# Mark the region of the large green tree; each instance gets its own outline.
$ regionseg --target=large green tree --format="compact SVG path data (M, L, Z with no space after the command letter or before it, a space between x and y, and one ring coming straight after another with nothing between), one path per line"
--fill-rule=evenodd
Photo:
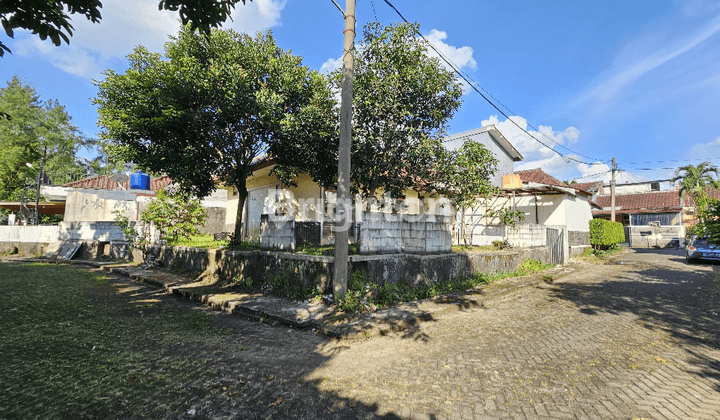
M139 46L129 57L130 67L124 75L107 70L105 80L97 83L99 90L95 103L99 105L99 122L103 129L103 136L115 142L117 155L151 172L165 172L185 190L202 197L213 191L218 181L237 188L239 199L235 237L240 238L244 202L248 194L246 182L259 158L276 155L279 164L301 170L302 162L293 161L293 154L284 150L290 139L302 139L292 143L314 143L304 138L329 135L333 129L317 129L316 124L333 124L333 118L326 118L333 113L334 100L324 77L302 65L301 59L278 47L270 33L259 34L255 37L230 31L213 30L210 34L198 34L186 27L166 44L165 56L151 53Z
M79 15L94 23L100 23L102 4L100 0L3 0L0 4L0 21L8 37L14 37L14 30L19 28L29 30L38 35L43 40L50 38L54 45L59 46L63 40L67 44L74 28L71 23L71 14ZM193 29L199 29L206 32L211 28L216 28L229 17L236 4L242 1L243 5L247 0L160 0L158 10L165 10L178 11L183 24L190 24ZM10 50L6 45L0 42L0 57Z
M56 101L42 102L39 96L31 86L22 82L19 78L15 77L0 91L0 112L8 114L10 118L0 120L0 196L0 200L15 200L19 198L26 184L36 179L41 160L45 157L45 172L76 172L84 170L77 154L80 149L90 143L74 125L65 108ZM25 163L30 163L35 169L29 168Z
M423 41L415 35L419 26L404 23L384 26L376 22L365 26L362 38L358 46L354 72L352 167L352 188L367 198L373 198L380 189L396 198L406 190L417 186L418 182L427 181L427 169L437 158L436 154L442 151L440 142L445 133L448 121L461 104L462 89L454 74L443 67L437 59L430 57ZM334 77L338 83L341 79L341 73L337 72ZM432 185L425 183L424 188Z

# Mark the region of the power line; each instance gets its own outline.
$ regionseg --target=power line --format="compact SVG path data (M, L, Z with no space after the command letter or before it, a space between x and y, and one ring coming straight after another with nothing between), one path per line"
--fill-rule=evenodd
M678 168L672 167L664 167L662 168L634 168L631 170L636 171L646 171L665 170L674 170Z
M588 164L592 164L574 158L568 155L564 155L537 138L513 120L500 108L476 87L480 85L463 72L443 54L418 31L414 28L415 32L458 76L462 79L487 102L509 121L540 144L556 153L565 159L572 160L579 163ZM592 160L600 161L600 159L596 159L576 152L568 148L546 135L530 124L527 124L534 130L558 145L571 152L579 156ZM410 23L389 0L384 0L387 5L392 8L405 23ZM511 110L495 98L486 90L481 87L479 87L511 113L516 114Z
M716 159L720 159L720 157L707 157L705 158L683 159L664 160L654 161L638 162L634 162L624 163L626 165L647 164L658 163L665 163L682 162L701 161L699 160L706 161Z
M611 172L611 170L607 170L609 171L600 172L586 175L574 178L570 178L569 180L576 180L591 177L601 175L603 175ZM603 180L598 180L598 182L601 181Z

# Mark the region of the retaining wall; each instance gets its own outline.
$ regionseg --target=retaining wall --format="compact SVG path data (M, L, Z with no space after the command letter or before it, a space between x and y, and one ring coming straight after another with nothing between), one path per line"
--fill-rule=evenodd
M290 253L262 251L230 251L167 246L152 248L149 253L166 267L204 273L208 275L215 275L225 278L235 278L241 281L251 277L254 281L267 280L273 276L288 277L306 287L314 287L328 292L332 290L333 257L325 256L312 256ZM402 254L384 255L353 255L348 258L349 272L358 271L380 283L389 282L393 283L404 280L414 284L431 284L449 278L477 273L495 273L517 270L522 262L529 258L548 263L550 256L549 249L545 247L534 248L510 251L457 253L430 255Z

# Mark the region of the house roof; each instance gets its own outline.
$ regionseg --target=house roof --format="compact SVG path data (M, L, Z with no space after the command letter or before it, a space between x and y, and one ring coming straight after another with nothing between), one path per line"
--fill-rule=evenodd
M491 124L486 126L445 137L443 140L444 143L448 143L459 140L468 138L478 134L487 132L511 157L515 161L519 161L523 160L523 156L518 151L505 137L494 125Z
M513 174L519 176L522 183L522 187L516 188L503 188L502 190L506 192L512 192L515 194L569 194L574 196L578 192L587 196L593 195L586 191L574 188L574 186L569 186L546 173L539 168L537 169L518 171Z
M580 183L571 184L570 186L576 189L582 190L588 192L593 192L598 190L598 188L603 186L603 181L596 181L592 182Z
M96 176L90 177L64 184L62 185L66 187L88 189L93 189L114 190L118 188L118 183L112 181L108 175L100 175ZM150 191L158 191L173 183L172 182L171 178L166 175L164 175L150 180ZM119 184L126 189L130 189L130 180L129 180Z
M708 198L715 199L720 199L720 189L710 187L706 187L705 190ZM686 206L693 207L695 206L694 198L688 193L684 193L683 196ZM680 194L677 190L675 194Z
M624 194L616 195L615 200L615 214L621 214L654 213L669 212L676 212L682 210L684 204L677 191L661 191L631 194ZM611 195L602 195L595 198L595 203L604 209L600 211L593 211L593 215L610 214Z
M65 210L66 202L38 202L39 206L38 206L40 214L64 214ZM18 213L22 202L15 201L0 201L0 208L13 211ZM35 206L35 201L25 202L25 206L29 208L34 210Z
M536 168L536 169L517 171L514 173L520 176L522 183L530 183L530 182L548 185L564 187L568 187L568 185L558 180L550 175L546 173L540 168ZM570 187L575 188L575 185L570 186Z
M585 195L592 195L592 193L582 188L578 188L577 184L569 185L557 179L546 173L540 168L521 171L516 171L515 174L519 175L523 184L527 184L531 186L534 184L540 184L572 190L579 192Z

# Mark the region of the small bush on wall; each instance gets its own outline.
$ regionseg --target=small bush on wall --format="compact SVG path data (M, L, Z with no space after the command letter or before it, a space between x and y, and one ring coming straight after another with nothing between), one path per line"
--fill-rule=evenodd
M623 225L618 222L613 222L603 219L594 219L589 222L590 234L590 242L594 249L607 249L612 246L620 243L625 242L625 237Z

